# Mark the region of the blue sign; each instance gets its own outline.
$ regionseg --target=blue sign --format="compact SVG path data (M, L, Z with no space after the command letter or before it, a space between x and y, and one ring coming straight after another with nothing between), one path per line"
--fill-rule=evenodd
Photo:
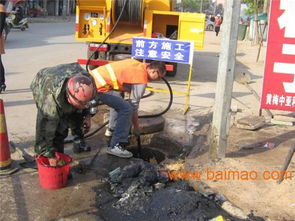
M173 40L162 38L141 38L135 37L137 38L133 38L132 47L132 56L139 59L143 59L158 60L171 62L192 64L193 58L194 47L193 42L187 41L183 41Z

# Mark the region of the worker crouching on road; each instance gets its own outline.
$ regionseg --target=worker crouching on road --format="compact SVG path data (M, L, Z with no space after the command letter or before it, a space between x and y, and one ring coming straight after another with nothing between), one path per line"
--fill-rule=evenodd
M155 80L159 78L164 77L166 72L164 62L153 61L149 64L144 63L131 59L124 60L113 62L90 71L90 73L94 79L98 93L97 98L112 108L110 111L109 126L106 132L106 136L111 136L111 140L107 149L107 153L113 155L124 158L128 158L132 157L132 153L124 149L128 142L128 137L132 122L133 126L133 135L140 136L138 117L138 109L140 100L144 94L147 84L149 80ZM126 92L130 94L130 98L126 100L121 96L122 92Z
M42 69L38 72L31 84L34 99L36 103L38 111L36 125L36 133L35 152L38 154L49 158L49 162L51 166L56 166L57 160L55 157L55 152L64 153L64 140L68 134L69 127L74 137L74 152L77 152L90 150L90 148L85 142L82 135L90 129L90 114L86 108L86 104L95 97L96 91L92 77L82 69L78 63L70 63Z

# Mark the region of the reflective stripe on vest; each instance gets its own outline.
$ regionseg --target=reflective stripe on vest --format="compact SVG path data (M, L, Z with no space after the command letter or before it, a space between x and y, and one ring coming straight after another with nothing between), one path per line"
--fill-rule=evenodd
M105 66L110 76L111 80L113 84L113 89L118 90L119 90L119 86L118 85L116 76L113 70L113 69L110 64L109 64L105 65Z
M97 69L93 69L95 70L90 70L90 71L92 75L95 79L95 80L99 82L100 86L105 87L107 87L107 83L106 82L100 74Z

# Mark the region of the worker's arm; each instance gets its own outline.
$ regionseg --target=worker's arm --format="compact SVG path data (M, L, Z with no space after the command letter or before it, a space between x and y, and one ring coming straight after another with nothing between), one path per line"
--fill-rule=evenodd
M135 84L131 85L130 101L134 109L133 112L132 118L133 130L139 132L139 126L138 115L138 111L140 100L143 96L145 92L146 86L146 84Z
M55 97L56 97L53 91L51 91L47 81L42 78L39 78L41 72L38 73L34 80L32 81L31 86L32 91L34 100L38 109L36 125L36 135L35 152L40 155L42 155L49 158L54 157L57 150L57 148L53 142L60 123L62 114L60 108L59 108ZM47 90L43 90L46 85Z
M38 109L37 119L36 126L36 137L35 152L40 155L50 158L54 158L55 156L55 152L57 152L57 148L54 145L53 141L56 135L56 133L60 120L58 116L48 115L48 113L44 112L45 111L39 108Z
M54 141L59 124L59 119L49 118L48 118L43 115L41 122L37 121L36 130L36 139L35 152L40 155L44 156L48 158L49 164L51 166L57 166L59 159L56 158L55 153L59 151L58 150L53 141ZM38 112L38 118L40 117Z

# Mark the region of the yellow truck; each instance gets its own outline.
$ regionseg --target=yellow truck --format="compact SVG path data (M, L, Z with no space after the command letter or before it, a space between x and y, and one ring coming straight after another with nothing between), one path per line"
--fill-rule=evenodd
M78 0L76 7L75 39L79 41L83 41L88 43L87 55L87 59L78 59L79 64L87 64L91 66L99 66L113 60L117 60L127 57L131 57L132 37L143 37L150 38L154 37L167 38L178 40L183 40L194 41L194 45L195 49L202 49L204 41L205 14L197 13L177 12L173 10L174 5L172 0ZM176 64L166 65L171 76L176 75Z

